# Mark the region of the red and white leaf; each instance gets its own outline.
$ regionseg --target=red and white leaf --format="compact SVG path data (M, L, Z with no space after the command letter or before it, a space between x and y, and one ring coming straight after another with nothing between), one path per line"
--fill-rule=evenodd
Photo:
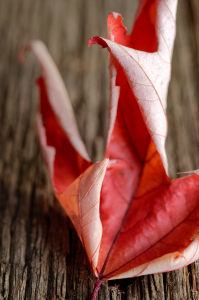
M42 68L42 76L38 81L40 89L40 111L37 115L36 127L39 140L44 156L50 172L51 181L54 188L55 195L67 213L73 223L85 249L90 262L95 270L97 264L102 234L102 227L99 212L99 204L101 188L105 173L108 160L105 159L98 163L91 165L86 149L79 135L71 104L59 73L44 44L39 41L33 41L21 49L20 55L22 60L26 50L32 51L36 56Z
M69 97L61 77L45 45L40 41L32 41L21 49L19 57L21 61L23 61L25 51L30 51L34 53L40 64L42 71L42 77L39 78L37 82L40 89L40 112L37 117L37 131L44 155L49 169L53 187L55 191L61 192L65 190L67 186L71 183L91 164L84 144L80 136Z
M115 18L115 23L112 28L109 27L109 33L111 40L108 40L96 37L89 40L89 44L98 43L107 48L111 54L120 65L133 92L138 104L148 130L160 155L165 168L167 172L167 162L165 148L165 141L167 133L167 122L165 109L166 107L166 103L167 91L170 78L171 66L171 56L175 34L175 20L177 1L170 0L166 2L162 0L157 0L157 14L156 27L158 43L158 47L156 52L152 53L141 51L123 46L130 43L123 40L124 45L117 43L114 38L114 30L122 30L117 27L123 27L121 21L121 17L116 14L112 14L109 18L108 22L114 23L110 19Z
M140 264L146 266L151 262L170 253L182 251L192 243L192 239L198 227L198 216L191 221L186 219L189 214L187 207L188 198L193 208L192 213L198 213L199 185L199 180L197 176L173 182L167 176L167 161L165 151L165 141L167 130L167 123L165 109L168 84L170 79L170 68L171 56L175 34L175 20L177 1L147 0L140 2L136 21L132 33L128 37L120 15L112 12L108 18L108 40L97 37L91 38L87 44L97 43L108 48L110 55L110 75L111 81L110 102L109 106L110 114L106 156L110 158L110 165L107 169L101 195L101 217L103 229L102 241L97 269L100 278L125 277L120 273L137 275L141 272L136 270ZM179 231L187 222L192 224L187 231L186 240L174 242L172 236L179 237ZM160 272L161 266L156 271L154 267L147 267L144 274L155 272ZM176 211L180 201L181 205L180 219L176 218ZM145 41L149 32L151 33L152 45ZM163 263L162 271L170 270L171 266ZM164 245L164 241L168 235L172 245ZM139 37L140 26L142 31L142 41ZM175 224L171 224L171 219L175 220ZM176 192L180 189L181 193Z
M110 279L116 279L132 277L140 276L149 274L166 272L178 269L190 264L199 259L199 250L198 252L199 244L199 235L197 234L196 234L192 243L182 252L175 252L167 254L149 262L141 265L124 273L118 275Z
M56 194L57 198L65 210L72 221L86 251L89 260L94 270L97 265L100 245L101 241L102 233L102 227L99 212L99 205L101 188L105 173L107 164L108 164L108 159L101 160L102 161L91 166L82 174L61 194Z
M79 135L70 102L62 80L44 45L37 41L32 42L20 51L23 58L24 50L30 50L35 54L42 68L42 76L38 81L40 92L40 109L37 119L37 130L42 150L48 166L55 194L71 219L83 244L90 262L98 279L92 299L95 299L101 280L123 278L173 270L184 266L199 258L198 236L199 218L199 170L191 171L194 175L172 181L167 174L167 160L165 150L165 141L167 133L166 104L167 91L171 72L171 61L175 32L175 21L177 0L140 0L134 26L129 36L122 22L122 16L116 13L111 13L108 18L108 39L97 37L91 38L87 44L98 44L108 49L110 61L110 85L109 122L105 155L109 160L105 159L98 163L91 164L84 145Z
M199 179L198 175L194 175L185 178L172 181L167 184L163 184L149 193L145 193L140 196L135 196L119 232L117 234L117 239L112 247L112 251L108 253L108 260L103 270L103 276L106 278L111 278L130 271L134 274L136 268L144 264L146 266L154 260L161 257L163 258L163 266L160 259L157 271L154 268L152 273L169 271L172 266L170 264L166 270L165 268L164 255L176 252L183 252L196 238L195 234L199 226ZM151 268L147 268L147 270L143 269L144 274L148 274ZM186 263L193 258L186 256ZM196 257L197 260L199 253L199 249L197 249Z

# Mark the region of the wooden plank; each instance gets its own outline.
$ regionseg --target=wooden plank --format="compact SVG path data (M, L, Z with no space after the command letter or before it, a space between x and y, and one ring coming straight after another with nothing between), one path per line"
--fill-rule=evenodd
M124 24L131 29L137 1L101 0L70 1L66 0L0 0L0 157L0 299L90 299L95 279L80 242L68 218L53 196L46 170L35 136L34 123L38 100L38 93L34 83L39 73L39 68L34 58L29 54L25 65L20 65L17 58L18 50L23 43L32 39L41 39L46 43L65 81L75 111L80 132L94 161L101 159L105 145L108 112L107 105L109 92L108 59L107 51L95 46L87 48L87 40L94 35L106 36L106 18L110 11L119 11L124 18ZM199 83L199 5L197 0L180 0L178 9L177 28L178 28L173 60L172 80L169 88L168 109L169 130L167 144L170 176L175 179L177 171L199 168ZM98 300L140 299L199 299L199 263L197 262L183 269L165 274L156 274L139 278L105 282L101 287Z

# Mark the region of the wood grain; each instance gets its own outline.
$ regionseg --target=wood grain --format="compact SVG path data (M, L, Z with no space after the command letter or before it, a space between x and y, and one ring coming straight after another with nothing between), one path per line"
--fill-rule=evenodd
M107 51L95 46L87 48L87 40L94 35L106 36L106 18L110 11L120 12L124 18L124 25L131 29L137 2L133 0L86 0L82 1L78 0L0 0L0 161L0 299L69 299L90 299L95 279L80 242L68 218L53 196L43 159L40 153L36 139L34 125L38 101L38 92L34 83L39 73L39 68L34 57L28 54L25 65L20 65L17 57L20 46L31 39L40 39L45 42L64 79L75 111L80 132L90 154L94 161L102 159L107 127L107 106L109 93L108 56ZM167 150L169 162L169 171L172 178L176 178L176 172L199 168L199 4L198 0L179 0L177 21L177 36L174 50L172 76L168 99L168 114L169 130L167 142ZM98 299L115 300L124 299L133 300L162 299L166 300L199 299L199 263L197 263L180 270L163 274L150 275L139 278L105 282L100 289Z

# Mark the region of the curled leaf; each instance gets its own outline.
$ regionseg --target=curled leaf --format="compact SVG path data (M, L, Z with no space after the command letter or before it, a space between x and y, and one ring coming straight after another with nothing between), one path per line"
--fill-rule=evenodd
M25 50L30 50L35 54L42 68L42 76L38 81L40 92L40 108L37 118L37 131L42 150L48 166L55 195L62 205L71 219L83 244L89 260L98 279L92 298L94 300L102 280L130 277L173 270L185 266L199 258L199 237L198 233L199 221L199 181L198 170L192 171L193 175L172 181L168 176L168 166L165 149L165 141L167 133L166 99L171 70L171 61L175 32L175 23L177 0L140 0L134 26L130 36L122 23L122 16L116 13L111 13L108 18L108 39L97 37L91 38L87 44L98 44L109 50L110 90L109 113L109 123L105 156L109 158L109 163L106 158L100 162L92 164L89 158L84 144L80 138L70 102L62 80L44 45L38 41L33 41L22 49L21 56Z

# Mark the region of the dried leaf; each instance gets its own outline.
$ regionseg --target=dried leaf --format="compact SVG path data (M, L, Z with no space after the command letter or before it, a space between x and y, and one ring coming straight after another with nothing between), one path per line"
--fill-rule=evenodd
M168 177L165 141L167 133L166 104L167 91L170 78L172 52L175 35L175 21L177 0L140 0L135 23L130 36L122 23L122 16L116 13L111 13L108 18L108 40L98 37L91 38L87 44L98 44L108 49L110 56L110 85L109 124L105 157L109 157L96 164L91 163L79 134L68 96L61 78L44 45L38 41L33 41L20 52L22 57L25 50L30 50L35 54L42 68L42 76L38 81L40 92L40 111L37 118L37 130L42 150L48 166L55 195L62 205L71 219L81 240L94 271L98 278L92 299L95 299L102 280L130 277L173 270L184 266L199 258L199 235L197 231L199 224L199 181L198 170L192 171L193 175L180 179L172 180Z

